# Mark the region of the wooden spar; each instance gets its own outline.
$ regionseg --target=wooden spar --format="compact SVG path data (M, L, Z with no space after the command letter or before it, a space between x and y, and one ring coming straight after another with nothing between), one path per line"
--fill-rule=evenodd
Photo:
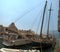
M47 0L44 7L44 8L42 20L41 28L40 33L40 37L42 37L42 32L44 20L45 13L47 4Z
M47 33L47 37L49 34L49 29L50 19L52 8L51 10L52 6L52 2L49 10L49 15L48 22Z

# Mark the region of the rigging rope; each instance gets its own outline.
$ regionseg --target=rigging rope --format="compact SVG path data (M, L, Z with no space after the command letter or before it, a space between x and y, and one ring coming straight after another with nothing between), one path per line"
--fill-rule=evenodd
M36 32L37 33L39 29L40 24L40 20L42 19L39 18L38 26ZM33 23L38 20L36 18L35 20L32 24L32 26L36 23ZM41 13L39 11L39 14L37 16ZM33 27L31 27L31 28L32 28Z
M37 16L39 16L41 12L39 10L39 12L32 24L30 29L32 29L35 23L35 21L36 23L38 19Z
M52 29L52 33L54 36L54 20L55 19L51 18L52 20L50 21L52 21L51 25Z
M41 15L42 16L42 12L40 17L39 20L37 27L36 34L38 31L40 26L40 22L42 19ZM40 13L39 12L39 14L40 14Z
M38 18L36 17L32 24L30 29L32 29L34 25Z
M30 10L26 12L13 22L17 23L16 22L18 21L27 14L33 10L39 7L41 4L38 4L40 5L33 7L35 8L29 9Z

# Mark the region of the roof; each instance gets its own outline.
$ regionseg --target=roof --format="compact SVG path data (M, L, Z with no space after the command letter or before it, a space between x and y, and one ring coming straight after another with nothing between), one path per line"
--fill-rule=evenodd
M18 30L14 23L11 23L8 28L9 29L13 31L17 32Z

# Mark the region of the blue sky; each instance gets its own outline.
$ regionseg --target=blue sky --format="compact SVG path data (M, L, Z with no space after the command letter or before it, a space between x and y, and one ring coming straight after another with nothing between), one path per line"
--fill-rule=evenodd
M28 11L32 9L33 9L32 11L28 13L21 18L21 20L19 20L14 24L18 27L16 28L23 29L30 29L30 28L35 31L37 31L38 24L39 22L39 18L40 20L40 25L41 27L41 22L43 11L44 8L43 8L46 0L4 0L0 0L0 25L3 24L1 25L8 26L11 22L15 22L15 20L22 16L24 14ZM50 29L51 30L57 30L57 26L58 22L57 24L58 17L57 19L58 15L58 1L60 0L47 0L48 1L47 6L45 17L44 26L43 31L46 32L47 27L48 13L49 8L52 1L52 8L53 10L51 14L53 14L51 16ZM32 24L36 17L37 17L37 18L33 26L30 24ZM33 28L30 27L32 26ZM36 8L34 9L32 8ZM39 27L39 29L40 29L40 28ZM38 29L38 31L39 31L39 30Z

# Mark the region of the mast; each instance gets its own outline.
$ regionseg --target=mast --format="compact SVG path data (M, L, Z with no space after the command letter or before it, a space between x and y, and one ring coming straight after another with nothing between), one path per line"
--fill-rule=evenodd
M47 37L49 34L49 29L50 19L52 8L51 10L52 6L52 2L49 10L49 15L48 22L47 33Z
M42 20L41 29L40 33L40 37L42 37L42 32L44 20L45 12L46 11L47 1L46 2L44 8Z

